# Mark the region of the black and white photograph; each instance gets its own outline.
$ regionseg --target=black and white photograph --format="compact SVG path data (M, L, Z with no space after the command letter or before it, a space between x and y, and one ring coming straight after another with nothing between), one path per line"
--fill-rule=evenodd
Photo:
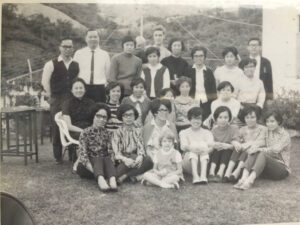
M300 0L291 1L193 0L180 1L172 0L102 0L86 2L82 0L72 1L6 1L1 2L1 113L0 216L2 225L228 225L300 225Z

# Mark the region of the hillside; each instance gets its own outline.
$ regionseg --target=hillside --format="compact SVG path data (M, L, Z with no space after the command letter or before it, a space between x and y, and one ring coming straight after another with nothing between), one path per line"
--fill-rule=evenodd
M210 51L207 58L221 58L221 52L225 46L233 45L237 47L242 57L246 54L245 46L249 37L261 37L262 27L233 23L240 22L262 25L262 9L253 8L226 9L214 8L207 9L187 6L155 5L142 5L73 4L49 3L47 4L26 4L3 4L2 17L2 77L11 77L28 71L26 59L31 59L33 66L33 70L41 68L46 61L57 55L59 40L62 36L70 36L74 39L75 49L79 48L85 45L83 29L77 29L81 26L86 27L95 27L100 29L101 47L110 52L117 52L121 51L120 39L125 35L138 36L140 27L140 16L143 12L144 24L144 36L149 44L152 40L152 30L155 25L162 24L167 30L165 45L173 37L180 37L186 42L187 50L183 55L188 57L191 47L201 44L207 47ZM222 60L207 62L213 67L222 63Z

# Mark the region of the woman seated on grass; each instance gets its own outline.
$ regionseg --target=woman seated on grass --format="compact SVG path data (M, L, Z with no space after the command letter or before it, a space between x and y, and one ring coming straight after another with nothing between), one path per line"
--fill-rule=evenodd
M168 120L168 116L171 111L171 104L169 100L165 99L159 100L161 99L155 99L151 102L150 107L151 112L154 116L154 118L146 124L143 128L143 137L146 151L147 155L151 157L152 160L154 156L160 147L159 140L160 135L165 132L165 131L170 129L173 133L175 137L175 142L178 143L178 137L176 128L174 124L169 122Z
M147 85L146 89L146 93L149 98L152 99L159 97L159 93L161 89L170 87L170 76L168 68L164 66L159 62L160 52L158 48L154 47L150 47L146 49L146 56L148 60L148 62L147 66L143 69L141 74L141 78L144 79Z
M115 158L118 162L117 169L117 173L118 181L121 183L126 180L130 179L133 183L137 181L136 175L137 176L152 168L153 164L151 158L147 156L145 156L145 152L142 133L142 129L136 126L134 122L139 116L138 112L134 106L127 104L121 104L118 110L118 119L123 121L123 126L119 128L113 133L112 144L113 150L115 154Z
M213 127L212 126L213 120L213 115L216 109L220 106L225 106L229 108L232 114L232 120L229 122L236 124L240 124L240 123L237 117L241 107L240 102L236 100L233 96L234 88L231 83L227 81L224 81L219 84L217 88L218 94L218 98L212 102L211 107L211 115L204 121L204 125L209 128Z
M148 114L150 106L150 99L146 96L144 94L144 90L145 92L146 85L145 81L141 78L136 78L131 81L130 87L132 88L132 93L130 96L126 97L122 100L122 104L129 104L135 107L138 112L138 117L135 121L135 124L140 127L142 127Z
M207 169L209 157L209 152L211 152L214 145L214 141L212 133L208 130L201 127L202 123L202 109L199 107L192 107L188 112L188 118L190 122L191 126L190 128L183 130L179 133L180 139L181 150L185 152L183 166L185 172L192 174L193 178L193 184L208 184L207 175ZM198 171L199 159L201 167L200 177Z
M165 132L161 133L159 137L159 144L160 146L158 151L154 154L153 160L154 166L152 171L146 172L143 176L142 183L148 182L151 184L156 185L163 188L179 188L179 183L180 179L183 179L182 168L182 159L181 155L178 151L174 149L174 145L175 137L172 131L167 129Z
M240 144L235 143L235 151L233 151L232 155L225 173L225 176L228 177L230 182L236 182L240 175L242 169L248 156L248 154L252 154L252 151L254 151L258 148L265 146L265 141L266 127L257 123L258 119L259 119L260 113L259 107L250 105L246 107L242 110L242 116L241 118L243 123L246 123L246 126L240 128L239 132Z
M180 95L176 97L174 101L176 117L176 127L178 131L179 132L184 129L188 128L190 126L190 122L187 115L189 110L193 107L199 106L200 105L199 101L197 101L190 96L191 83L191 79L187 77L183 76L178 79L176 83L178 89L180 93Z
M79 156L78 161L77 172L81 177L86 178L90 178L93 176L97 179L99 187L101 191L109 191L107 190L117 191L116 177L116 173L114 165L111 159L112 148L111 143L111 135L109 131L104 127L111 114L110 110L108 106L104 104L99 103L94 106L93 112L94 116L93 125L83 130L84 131L80 134L79 143L80 141L79 150ZM106 178L109 182L107 184Z
M289 135L287 131L282 127L283 120L282 115L274 111L270 111L265 114L265 118L264 120L267 127L267 133L265 137L265 147L260 147L249 151L249 156L245 163L245 167L243 171L243 175L239 181L235 186L237 188L243 190L249 189L260 175L264 176L266 178L274 180L280 180L286 178L290 173L290 169L289 165L290 159L290 150L291 140Z
M233 151L235 145L238 145L239 137L239 131L238 127L234 125L230 125L231 117L232 117L231 112L229 108L225 106L219 106L214 112L213 117L216 122L214 128L212 129L212 133L214 137L215 142L213 147L213 151L210 156L211 161L209 175L209 181L214 182L222 182L226 183L229 179L229 175L226 173L224 177L225 170L228 164ZM217 174L215 173L217 168Z
M111 131L115 131L117 129L121 126L122 126L122 121L119 121L117 118L117 111L120 105L120 98L122 97L124 90L123 85L115 81L108 83L107 87L106 85L107 104L109 107L111 111L111 117L108 121L106 125L107 129Z

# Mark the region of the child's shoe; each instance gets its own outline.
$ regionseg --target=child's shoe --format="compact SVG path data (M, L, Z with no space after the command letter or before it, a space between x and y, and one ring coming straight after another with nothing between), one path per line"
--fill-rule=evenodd
M222 178L222 183L229 183L230 181L229 182L229 177L225 176Z
M241 190L247 190L253 186L253 183L246 181L244 182L243 183L240 187Z
M241 189L242 186L244 182L245 181L240 179L234 186L234 188L239 189Z
M195 184L199 184L201 180L200 177L195 177L197 178L193 178L193 182L191 183Z
M110 190L114 192L117 192L118 191L116 179L115 177L111 177L109 181Z

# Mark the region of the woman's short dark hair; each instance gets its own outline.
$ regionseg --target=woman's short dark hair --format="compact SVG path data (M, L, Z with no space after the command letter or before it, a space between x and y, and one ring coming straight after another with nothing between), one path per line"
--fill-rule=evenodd
M159 96L160 98L165 96L168 92L171 92L173 96L175 96L174 91L173 92L172 88L166 88L162 89L159 93Z
M187 116L189 121L190 120L193 118L194 118L201 116L202 118L203 112L202 108L198 107L193 107L188 111Z
M136 41L132 38L134 37L128 36L124 36L122 39L122 48L124 48L124 44L128 42L133 42L135 48L136 44Z
M74 79L73 78L71 85L71 90L73 86L73 85L78 82L80 82L84 85L85 91L86 89L86 83L82 78L78 78L78 77Z
M172 112L171 102L169 100L165 99L154 99L150 104L150 109L153 115L155 116L158 112L159 109L161 105L163 105L168 109L169 113Z
M224 81L220 83L217 88L217 91L219 91L225 88L226 87L230 87L232 93L233 91L234 93L234 88L232 84L228 81Z
M141 84L145 87L143 88L146 89L146 82L141 78L135 78L131 81L130 86L132 90L134 88L132 87L139 85L137 84Z
M258 121L261 113L261 110L259 106L252 104L248 105L244 106L244 107L241 112L241 117L239 118L244 124L245 122L245 117L250 114L254 112L256 116L257 121Z
M109 120L111 116L111 111L109 107L110 106L108 106L104 103L97 103L95 104L94 104L92 108L92 112L91 114L92 118L94 118L97 112L102 109L106 111L107 115L107 120Z
M220 106L214 111L213 115L214 121L217 121L217 119L221 113L226 112L228 112L229 120L230 122L232 118L232 114L231 111L228 107L224 106Z
M239 63L239 67L243 70L244 70L245 66L252 64L253 64L255 68L257 64L257 62L255 59L247 58L246 58L244 59Z
M149 55L153 53L156 53L159 58L160 56L160 52L159 48L155 47L148 47L145 52L145 55L147 59Z
M119 85L121 92L120 100L121 99L122 99L124 92L124 86L120 83L116 81L111 81L113 82L109 82L106 87L105 90L106 95L109 102L109 97L110 91L116 87L118 87Z
M238 51L235 47L231 46L229 47L225 47L222 53L222 57L225 58L226 55L230 52L234 55L237 60L238 56Z
M127 112L128 111L133 110L135 118L135 121L139 116L139 114L136 108L133 106L129 104L121 104L117 111L117 116L118 120L123 121L123 114Z
M194 58L194 54L198 51L202 51L204 55L204 58L206 58L207 54L207 49L205 47L201 46L197 46L193 47L191 51L191 55L192 59Z
M179 91L180 86L185 82L187 82L190 86L191 88L192 83L190 78L185 76L181 76L176 82L176 86Z
M169 41L168 48L168 49L171 53L172 51L172 46L174 42L180 42L182 47L181 50L181 51L185 51L185 46L183 40L182 40L179 38L173 38Z
M269 117L273 116L280 126L281 125L283 124L283 118L281 113L275 110L271 109L270 109L264 113L263 118L264 123L266 123L266 121Z

